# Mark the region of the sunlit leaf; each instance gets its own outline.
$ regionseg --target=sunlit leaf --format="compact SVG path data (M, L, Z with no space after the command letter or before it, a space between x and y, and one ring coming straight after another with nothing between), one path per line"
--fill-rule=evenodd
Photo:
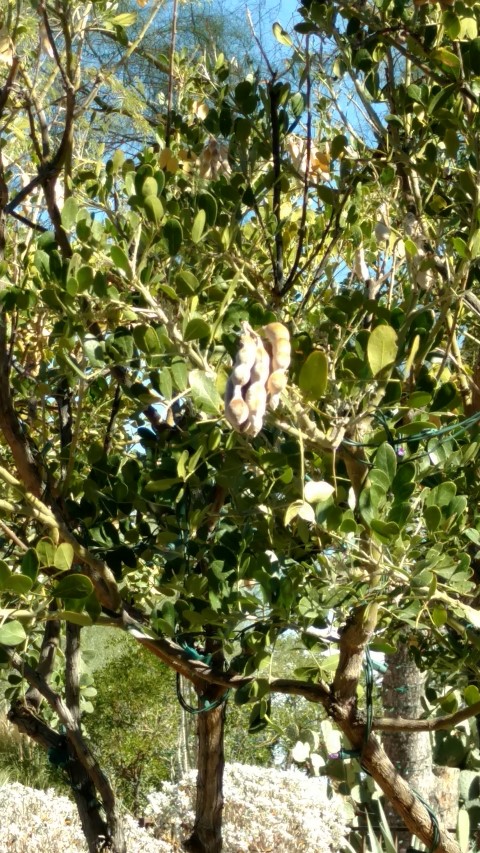
M74 555L73 547L68 543L61 543L55 551L54 560L54 566L62 571L68 571L71 567L73 561Z
M309 481L305 483L304 490L304 496L306 501L313 503L326 501L334 493L334 487L329 483L325 481Z
M0 644L7 646L17 646L23 643L26 639L26 634L23 625L17 620L11 620L13 621L7 622L0 626Z
M88 597L93 591L93 585L90 579L84 575L78 573L74 573L63 578L54 586L52 593L54 597L65 599L83 599Z
M397 335L395 331L392 327L385 325L378 325L371 333L368 340L367 349L367 355L369 364L373 375L376 376L386 369L394 364L397 354Z
M327 386L328 372L328 363L326 355L321 350L316 350L309 355L301 368L299 376L299 387L307 397L314 399L318 399L322 397L325 392Z
M193 369L188 375L188 380L191 390L192 397L197 407L202 411L208 414L219 415L222 404L222 399L215 385L214 380L203 371L199 369Z

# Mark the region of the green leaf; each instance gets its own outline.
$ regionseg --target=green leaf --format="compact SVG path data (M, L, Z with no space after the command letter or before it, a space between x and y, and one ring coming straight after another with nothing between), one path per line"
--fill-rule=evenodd
M375 533L377 538L383 543L387 543L398 537L400 531L398 525L394 522L385 522L377 518L372 518L370 524L371 530Z
M461 71L460 60L456 54L443 47L439 47L433 50L432 50L430 55L433 60L450 69L457 74Z
M16 573L11 575L8 585L8 590L18 594L23 595L29 592L32 586L33 581L29 576L22 574L18 574Z
M192 318L187 324L184 334L184 340L187 341L199 340L210 337L211 331L211 327L206 321L199 317L197 318Z
M308 503L302 500L298 500L290 504L285 512L284 521L286 527L294 518L299 517L310 523L315 523L315 512L312 506Z
M187 270L183 270L175 276L174 283L175 281L175 290L177 296L186 297L193 295L199 287L199 282L196 276L191 272Z
M61 216L61 221L63 226L67 231L71 229L75 223L78 211L78 205L76 201L72 195L65 202L62 209Z
M291 47L294 45L289 35L282 27L278 22L273 23L272 31L274 36L279 43L286 46Z
M442 515L440 510L438 506L433 505L424 507L424 517L427 528L430 532L434 532L440 524L442 519Z
M64 620L71 623L84 627L89 627L93 625L93 619L85 612L80 612L65 610L59 610L55 612L55 617L60 620Z
M202 236L204 230L206 219L206 214L205 210L201 209L197 212L194 220L192 228L191 237L193 243L197 244L200 240Z
M52 595L57 598L68 599L83 599L88 597L92 593L94 588L90 579L84 575L78 573L74 573L61 579L52 590Z
M397 354L397 335L395 331L392 327L385 325L378 325L371 333L368 340L367 349L367 357L373 375L376 376L394 364Z
M319 350L314 350L307 358L300 370L298 383L301 390L308 398L315 399L321 398L324 394L327 386L328 372L328 361L325 353Z
M290 100L290 110L294 118L300 118L305 110L305 97L302 92L297 92L293 94Z
M7 589L10 580L11 574L10 570L7 564L2 560L0 560L0 590Z
M381 469L387 476L390 484L392 482L395 476L397 467L397 459L395 451L391 445L387 442L384 442L379 448L375 456L374 465L375 463L375 468Z
M164 211L162 203L158 197L152 194L147 196L143 201L142 206L148 220L158 227L164 214ZM152 177L152 180L156 183Z
M476 39L478 35L478 27L477 22L474 17L468 16L460 18L460 30L458 36L459 40L463 40L468 41Z
M145 199L151 196L157 196L158 192L158 184L156 178L151 175L147 175L141 185L139 194Z
M171 218L164 223L163 230L163 234L166 240L169 254L173 256L177 254L183 241L183 232L181 224L175 219Z
M122 12L113 17L109 19L109 23L113 24L115 26L125 27L133 25L137 21L137 16L136 12Z
M53 566L55 554L55 546L51 539L45 538L40 540L35 549L40 563L43 566Z
M465 701L468 706L475 704L480 701L480 691L478 687L474 685L469 685L464 689L463 693Z
M110 249L110 255L114 264L116 268L126 273L129 279L132 275L132 272L129 261L127 256L121 247L117 245L113 245Z
M155 355L161 353L162 349L158 335L156 331L152 326L141 325L134 328L133 335L134 340L138 348L147 355Z
M195 404L199 409L207 414L219 415L221 409L222 399L218 391L212 378L206 375L205 372L199 369L194 369L187 375L191 390L191 394Z
M304 494L305 500L309 503L314 503L323 502L329 499L332 495L335 487L326 481L315 481L311 480L306 482L304 488Z
M469 245L470 255L472 259L477 259L480 255L480 229L477 229L473 234Z
M434 607L431 613L432 620L436 627L440 628L447 623L448 615L446 610L442 607Z
M217 203L213 195L209 193L203 193L198 196L197 201L198 208L205 211L206 217L206 221L209 226L213 226L215 224L217 216Z
M17 620L11 620L13 621L7 622L0 626L0 644L7 646L16 646L22 644L26 639L26 634L23 625Z
M68 571L71 567L74 556L74 551L72 546L68 543L61 543L55 551L54 560L54 566L62 571Z

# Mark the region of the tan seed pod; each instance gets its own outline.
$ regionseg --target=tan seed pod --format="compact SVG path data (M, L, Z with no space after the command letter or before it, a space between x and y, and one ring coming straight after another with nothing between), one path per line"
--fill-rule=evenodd
M267 384L267 390L270 395L274 395L279 394L283 391L286 386L287 382L287 378L286 374L284 370L276 370L270 374Z
M263 327L263 333L271 346L272 354L272 367L273 371L280 369L286 370L290 364L291 352L290 337L288 329L282 324L277 322L273 322Z
M251 384L248 389L245 396L245 401L248 407L249 414L245 431L248 435L255 436L261 431L266 410L267 396L264 382L258 381Z
M234 385L244 386L250 381L251 369L251 365L246 363L235 365L232 371L231 378Z
M225 398L225 417L234 429L238 431L242 431L242 425L245 424L249 417L249 408L242 396L240 385L235 386L230 377L226 387Z
M255 361L251 371L250 380L252 384L258 382L265 386L270 372L270 357L261 340L257 335L256 354Z

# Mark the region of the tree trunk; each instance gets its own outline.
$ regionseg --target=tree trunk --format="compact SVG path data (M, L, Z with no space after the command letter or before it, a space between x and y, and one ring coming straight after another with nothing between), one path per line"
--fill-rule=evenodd
M183 844L185 850L189 853L220 853L222 846L223 777L224 765L224 737L225 705L223 704L210 710L199 713L197 719L198 761L198 770L196 791L195 822L192 834ZM214 685L209 685L206 691L201 694L201 701L215 702L225 690Z
M397 770L430 806L441 823L449 828L455 828L458 808L458 781L459 771L455 768L434 767L432 758L431 735L427 732L385 732L382 737L383 745L387 754ZM388 668L383 680L383 701L385 712L392 717L420 718L424 711L423 703L425 676L417 667L406 643L401 643L395 653L387 657ZM399 825L398 816L388 802L385 810L393 835L397 837L399 853L404 853L409 845L410 833L403 825Z
M181 712L177 745L177 774L180 779L189 771L197 766L197 757L196 742L194 745L194 736L195 732L194 727L195 722L191 714L182 707ZM179 675L182 693L188 695L188 690L194 695L194 689L192 683L182 676Z

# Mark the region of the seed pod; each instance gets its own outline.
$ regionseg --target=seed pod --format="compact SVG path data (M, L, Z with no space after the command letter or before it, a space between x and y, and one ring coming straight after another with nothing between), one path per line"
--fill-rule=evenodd
M267 396L265 386L262 382L258 381L250 385L245 396L245 402L248 408L249 413L245 431L248 435L255 436L259 433L263 425L263 420L266 412Z
M281 369L285 370L289 367L291 355L290 337L288 329L282 324L277 322L273 322L263 327L263 333L270 344L272 352L272 372Z
M247 434L254 436L258 434L262 428L266 409L267 396L266 387L270 369L270 357L259 336L257 336L256 357L254 365L251 372L251 381L245 393L245 401L249 410L249 415L246 430Z
M277 408L280 398L280 394L286 386L287 382L287 372L290 362L291 352L290 337L288 329L281 323L275 322L267 325L263 328L263 333L267 340L271 351L271 372L267 382L268 401L269 405L273 410Z
M238 431L243 431L242 425L244 425L249 417L249 408L242 396L242 390L240 385L234 385L230 377L227 382L225 397L225 416L233 428Z
M268 402L271 409L275 411L280 401L280 394L286 386L287 382L287 376L284 370L280 370L274 371L269 377L267 382Z

